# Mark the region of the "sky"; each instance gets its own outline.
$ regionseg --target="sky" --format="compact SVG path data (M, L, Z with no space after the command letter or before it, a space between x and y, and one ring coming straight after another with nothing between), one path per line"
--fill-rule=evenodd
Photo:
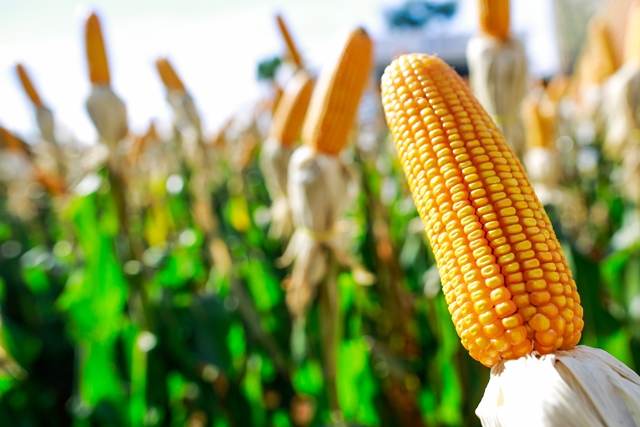
M367 0L184 0L165 2L154 0L96 0L89 4L71 0L0 0L0 125L28 138L36 135L37 129L32 108L18 83L14 67L18 61L26 67L45 104L54 111L58 130L71 132L80 142L93 143L97 137L83 105L90 90L84 54L82 18L88 9L94 9L101 19L110 65L113 90L126 102L130 129L134 132L143 132L153 118L162 130L170 128L171 114L154 63L159 56L168 57L194 98L202 117L205 134L213 134L226 119L249 108L263 89L256 79L257 62L284 52L284 45L278 33L274 17L276 12L282 13L305 59L314 67L319 67L336 33L348 26L363 25L374 38L383 36L385 29L382 18L382 6L398 3ZM512 24L515 34L526 34L530 40L527 46L533 70L539 74L557 69L557 52L553 53L555 28L549 22L552 0L512 0ZM460 0L460 14L454 19L457 31L470 34L477 33L476 0Z

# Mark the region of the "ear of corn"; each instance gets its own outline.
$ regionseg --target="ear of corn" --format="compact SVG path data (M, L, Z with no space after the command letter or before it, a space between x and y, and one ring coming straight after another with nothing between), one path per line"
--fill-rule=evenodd
M19 152L26 154L30 156L31 154L27 144L5 128L0 126L0 149L5 149L10 151Z
M524 99L522 105L522 116L526 131L526 140L528 148L541 147L548 147L555 142L556 115L553 101L544 98L544 89L541 87L530 92L529 96Z
M597 85L601 84L616 71L617 67L614 52L611 43L610 37L605 23L598 19L594 19L589 23L587 44L586 50L582 55L578 69L578 73L582 83L589 85Z
M161 58L156 61L156 66L161 78L161 79L167 90L172 90L185 91L185 87L183 83L175 71L175 70L167 58Z
M633 2L630 7L626 25L626 32L624 42L624 56L625 62L636 60L640 60L640 4Z
M269 132L269 136L277 140L283 145L293 145L297 140L300 133L311 97L313 88L313 81L306 71L298 71L287 85L283 94L277 106Z
M86 52L88 64L90 81L95 85L110 85L110 75L107 57L100 22L96 14L92 12L87 19L85 25L85 30Z
M400 159L439 268L445 297L455 326L463 344L473 358L490 367L500 360L517 358L536 350L543 355L559 348L570 349L580 340L583 325L580 298L566 260L546 214L535 194L522 166L490 118L458 75L440 59L426 55L415 54L402 56L387 68L382 79L382 99L388 124L396 143Z
M510 15L509 0L479 0L479 8L480 28L483 33L497 38L504 39L509 38Z
M31 101L36 107L40 107L43 105L40 97L37 91L32 83L30 78L22 64L16 64L16 70L20 80L25 92Z
M302 60L298 50L288 29L281 15L276 15L277 24L283 38L286 44L288 56L295 65L300 68L303 66Z
M349 33L338 54L323 66L310 102L309 110L303 127L302 136L303 141L320 152L331 155L337 155L344 147L348 141L348 137L356 117L357 110L362 94L367 83L371 72L373 44L365 30L361 28L357 28Z

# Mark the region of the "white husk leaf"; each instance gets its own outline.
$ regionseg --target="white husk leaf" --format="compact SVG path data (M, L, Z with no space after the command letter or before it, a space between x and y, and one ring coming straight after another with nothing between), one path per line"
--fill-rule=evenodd
M521 43L515 39L502 40L484 35L480 35L470 39L466 53L469 69L470 85L473 93L485 109L494 119L501 130L506 140L514 150L520 159L524 150L524 133L519 115L520 105L526 93L526 81L527 73L525 52Z
M492 368L490 381L476 412L484 427L602 427L631 427L640 425L640 378L636 373L603 350L582 346L566 351L557 351L548 355L530 355L514 360L502 361Z
M176 128L182 133L186 128L195 128L195 129L199 135L201 131L201 121L192 97L186 91L178 90L170 90L167 94L167 99L174 111L174 119Z
M290 310L295 317L302 316L306 313L316 291L317 286L325 277L329 268L329 250L333 251L337 261L354 269L364 281L371 281L370 275L363 274L362 267L357 264L348 253L347 248L350 241L351 226L340 218L357 194L357 181L355 171L341 161L339 157L322 154L307 146L300 146L293 153L289 163L288 194L293 222L296 229L281 261L283 265L294 264L287 292L287 302Z
M605 153L615 159L620 159L626 156L626 147L630 144L640 144L640 61L636 60L626 63L614 74L609 78L604 88L604 96L602 108L604 117L606 121L606 133L603 148Z
M86 102L86 108L102 140L111 148L115 148L120 141L126 136L128 130L126 106L122 101L112 90L109 86L101 85L94 85Z
M268 138L264 143L261 150L260 159L260 167L263 173L267 190L272 200L271 210L271 225L269 233L273 238L289 238L293 230L293 225L287 195L288 169L290 159L294 150L294 147L282 145L278 140Z
M54 122L53 115L52 111L48 108L44 106L40 106L36 108L36 117L37 123L43 138L48 142L55 143L54 128Z

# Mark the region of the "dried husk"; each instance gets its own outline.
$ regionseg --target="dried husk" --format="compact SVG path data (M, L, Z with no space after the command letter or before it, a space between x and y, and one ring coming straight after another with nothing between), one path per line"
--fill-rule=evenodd
M289 162L295 147L281 144L279 140L268 138L264 143L261 150L260 161L260 167L263 173L267 190L272 200L272 204L270 208L271 216L271 224L269 232L270 236L277 239L283 238L288 239L293 231L293 226L289 204L287 199L288 171Z
M94 124L100 137L112 150L117 148L118 144L126 135L128 130L126 106L123 102L113 91L110 86L104 85L94 85L86 102L86 107L90 117Z
M476 412L484 427L600 427L604 426L630 427L640 425L640 377L632 370L603 350L578 345L573 349L540 356L535 353L515 360L502 361L492 368L490 381Z
M520 104L526 94L526 81L527 73L526 58L523 46L516 38L500 39L484 35L472 37L467 46L466 56L469 68L470 84L473 94L492 117L502 132L506 140L521 160L524 152L524 133L519 115Z
M329 269L330 250L334 253L338 262L351 267L357 271L356 279L365 282L370 279L348 253L347 247L350 241L350 227L348 223L339 219L357 195L357 179L355 171L336 156L323 154L308 146L301 146L294 151L289 163L288 194L292 217L296 229L281 261L283 265L293 264L292 274L287 289L287 304L294 317L304 316L313 299L319 284L326 276Z

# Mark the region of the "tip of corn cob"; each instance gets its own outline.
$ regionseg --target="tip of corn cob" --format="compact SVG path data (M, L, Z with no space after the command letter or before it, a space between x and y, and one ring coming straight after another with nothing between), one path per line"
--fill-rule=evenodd
M35 107L40 107L43 105L40 97L24 67L22 64L17 64L16 69L17 73L25 92Z
M360 100L371 73L373 49L373 44L366 31L362 28L356 28L348 33L346 39L341 40L340 48L336 50L337 54L324 64L312 95L308 112L303 126L302 137L303 141L320 152L331 155L337 155L345 146L355 119Z
M303 67L302 59L296 46L289 30L281 15L277 13L276 18L278 27L287 47L287 55L290 60L299 68Z
M482 33L501 39L505 39L509 37L510 16L509 0L479 0L479 12L480 26Z
M100 21L95 12L91 12L85 22L85 33L86 53L89 72L89 77L92 84L97 85L110 85L110 75L108 61L102 33Z
M313 80L306 71L300 70L295 74L287 85L278 103L269 132L269 136L287 146L294 144L298 139L312 94L314 84Z
M0 148L16 152L20 152L25 154L30 155L30 152L27 144L11 132L4 127L0 126Z
M502 359L515 359L536 351L544 355L558 349L570 349L580 340L583 323L579 296L567 262L542 205L538 200L522 166L492 120L454 70L438 58L422 54L401 56L387 68L382 78L382 100L388 125L395 140L401 162L435 257L442 280L443 290L454 324L464 346L473 358L490 367Z
M159 58L156 62L156 67L160 75L161 79L167 90L185 91L185 87L175 70L167 58Z

